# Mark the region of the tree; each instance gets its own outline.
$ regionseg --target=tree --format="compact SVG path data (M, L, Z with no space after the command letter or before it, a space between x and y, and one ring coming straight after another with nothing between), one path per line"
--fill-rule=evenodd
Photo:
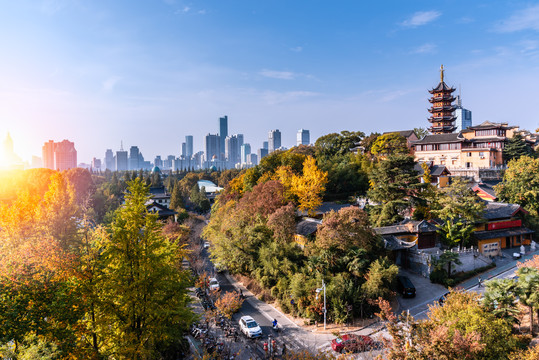
M385 301L379 302L381 310L379 317L389 322L387 326L392 341L386 343L386 358L391 360L402 359L412 360L421 359L445 359L449 360L472 359L506 359L509 353L517 348L519 344L517 337L511 334L512 327L510 323L505 320L498 318L479 303L479 295L475 293L461 292L451 292L442 306L437 305L430 307L427 320L419 322L403 314L399 319L391 313L389 303Z
M183 198L180 187L178 183L175 183L173 186L170 199L170 208L176 211L178 211L184 207Z
M532 147L523 139L521 135L517 133L511 138L509 140L503 150L503 159L506 163L512 160L518 160L520 157L525 156L533 157L534 153Z
M374 299L379 298L389 299L393 293L390 289L400 269L396 265L391 263L386 256L385 258L375 260L370 266L368 272L366 275L366 281L363 285L362 288L367 297Z
M413 198L418 195L421 188L424 187L419 181L417 171L414 170L414 160L412 156L408 155L391 155L385 160L380 161L376 167L369 175L370 187L367 193L369 200L377 204L369 212L374 226L382 226L389 225L402 220L405 212L411 209L413 202Z
M539 255L534 255L533 258L527 260L522 263L519 262L517 265L520 269L520 267L525 267L534 268L538 270L539 270Z
M367 214L358 208L350 206L341 209L337 212L331 211L325 214L322 223L318 228L315 242L317 247L323 249L329 249L333 248L344 252L352 247L357 247L369 250L376 249L379 245L380 240L374 233L370 226Z
M326 172L320 170L316 165L315 159L312 157L307 157L303 165L303 172L302 176L294 176L292 179L292 184L293 192L297 197L299 210L313 212L322 204L322 196L325 190L325 186L328 180L328 176Z
M237 312L241 307L244 301L237 292L227 292L223 294L216 300L215 305L219 311L225 315L229 319L231 319L233 314Z
M473 233L475 229L475 225L472 223L465 222L465 220L452 218L446 218L443 224L439 226L438 233L440 236L441 242L445 245L450 249L459 245L465 247L470 245Z
M407 146L407 140L403 136L395 132L387 133L379 136L373 144L371 149L371 153L379 157L385 158L391 155L405 155L411 153Z
M180 269L181 260L186 254L161 234L161 226L156 214L149 213L145 204L149 198L149 191L140 178L128 183L128 191L125 196L125 205L119 209L111 228L111 236L104 239L102 251L103 273L98 285L102 290L101 302L102 312L109 325L99 329L100 335L108 340L107 347L103 349L104 353L119 358L142 359L155 357L160 351L174 345L188 328L193 318L193 314L187 306L189 301L186 290L188 283L188 274Z
M428 129L421 127L417 128L414 128L413 130L418 139L421 139L429 133Z
M482 219L482 214L485 208L485 203L467 186L467 182L465 179L458 177L454 177L450 185L441 189L441 194L438 200L441 210L435 211L436 215L442 219L462 219L469 222L474 222Z
M357 132L343 131L339 134L333 133L322 136L317 139L315 143L315 154L317 159L323 158L328 159L338 156L344 155L350 152L350 149L354 148L358 142L360 142L366 135L362 132Z
M517 289L520 303L529 308L530 324L530 332L534 337L534 309L537 308L539 313L539 270L533 268L521 267L517 270L518 280Z
M484 294L483 303L493 314L499 318L507 320L512 323L519 323L518 316L520 312L516 306L518 292L517 283L512 279L492 279L486 283L486 290Z
M281 243L287 243L293 241L294 234L296 229L295 218L295 209L293 204L289 203L289 204L278 209L273 213L269 215L267 224L269 228L273 231L273 236L276 242Z
M530 213L531 218L539 216L539 159L534 159L528 156L523 156L515 160L509 161L507 170L504 172L503 181L495 187L496 192L501 201L519 204Z

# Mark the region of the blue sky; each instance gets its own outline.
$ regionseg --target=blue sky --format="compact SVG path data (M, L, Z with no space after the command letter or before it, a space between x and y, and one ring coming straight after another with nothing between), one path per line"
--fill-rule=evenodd
M41 156L41 145L49 139L75 141L80 162L89 162L93 156L103 157L106 148L118 150L122 139L125 147L137 144L147 159L152 160L155 155L179 154L181 143L187 134L194 135L195 150L202 150L204 134L218 132L218 117L229 115L229 133L243 133L254 150L260 147L270 129L278 128L283 132L283 146L294 146L296 130L303 128L310 129L312 141L322 135L343 130L380 131L401 130L427 126L428 89L438 84L440 63L446 68L446 83L462 89L463 105L472 111L474 124L485 120L507 122L532 130L539 128L538 100L539 60L539 3L527 1L286 1L282 0L192 1L92 1L78 0L16 1L0 0L0 137L10 130L15 144L15 151L27 160L32 154Z

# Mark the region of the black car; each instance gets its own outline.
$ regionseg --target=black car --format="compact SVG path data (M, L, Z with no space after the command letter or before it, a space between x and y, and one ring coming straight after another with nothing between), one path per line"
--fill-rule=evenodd
M416 293L416 290L413 284L409 278L405 276L397 276L397 289L400 294L404 297L415 297Z

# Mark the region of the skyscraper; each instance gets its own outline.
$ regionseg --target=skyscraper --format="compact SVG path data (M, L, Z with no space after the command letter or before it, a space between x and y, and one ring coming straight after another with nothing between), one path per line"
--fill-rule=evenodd
M154 162L154 166L158 167L158 168L162 169L163 162L161 158L162 157L158 155L158 156L155 157Z
M94 157L92 160L92 162L91 166L93 170L101 171L101 159L98 159Z
M142 167L139 166L139 161L140 155L139 148L136 146L131 146L129 153L129 167L128 165L129 170L138 170Z
M242 145L241 146L241 163L242 165L250 162L251 147L250 144L246 143Z
M120 150L116 152L116 170L119 171L124 171L128 170L128 152L123 150L123 146L122 145Z
M186 137L185 135L186 151L185 157L188 159L189 159L192 157L193 153L193 136L191 135L187 135Z
M225 139L225 156L228 163L230 167L234 167L236 163L240 162L240 150L241 146L240 141L240 137L237 134L229 136Z
M42 146L43 166L50 169L61 171L77 167L77 152L74 146L74 143L67 140L55 143L52 139L47 142Z
M310 143L310 135L309 130L299 129L297 135L297 146L302 145L309 145Z
M216 159L220 159L220 136L216 134L207 134L205 138L205 142L204 146L205 152L205 157L206 161L211 161L214 157L214 155Z
M225 151L225 140L228 135L228 117L225 115L224 117L220 117L219 120L219 132L220 142L219 153L217 156L218 160L224 157ZM212 159L207 159L210 160Z
M268 150L268 141L263 141L262 145L262 149L264 149Z
M43 167L46 168L54 170L55 169L54 160L54 156L55 144L53 140L50 140L44 144L42 148L42 157Z
M67 140L62 140L64 141L55 144L54 156L55 168L56 170L61 171L66 170L77 167L77 152L74 146L74 142L71 142Z
M456 118L455 121L455 125L456 127L455 132L459 132L471 126L472 126L472 112L462 107L462 100L460 95L458 95L456 101L456 108L454 114Z
M261 159L266 156L268 155L268 149L264 148L259 148L257 154L257 160L260 164Z
M187 153L186 144L184 141L181 145L181 155L183 158L187 158Z
M115 170L115 166L114 155L111 149L107 149L105 155L105 168L109 170L113 171Z
M268 141L269 148L268 149L269 153L271 153L277 149L281 148L281 133L277 128L276 130L272 130L269 132Z

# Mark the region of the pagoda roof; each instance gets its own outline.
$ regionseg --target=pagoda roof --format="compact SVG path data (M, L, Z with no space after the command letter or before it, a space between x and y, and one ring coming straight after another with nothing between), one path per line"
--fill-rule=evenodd
M384 132L383 135L387 134L396 133L406 138L412 137L411 136L416 133L414 133L414 130L404 130L400 131L394 131Z
M456 90L455 88L451 87L450 87L443 81L441 81L436 87L428 91L431 92L429 93L444 91L452 92Z
M420 140L413 142L413 145L425 144L448 143L455 143L464 142L466 139L459 133L449 133L445 134L437 134L427 135Z

